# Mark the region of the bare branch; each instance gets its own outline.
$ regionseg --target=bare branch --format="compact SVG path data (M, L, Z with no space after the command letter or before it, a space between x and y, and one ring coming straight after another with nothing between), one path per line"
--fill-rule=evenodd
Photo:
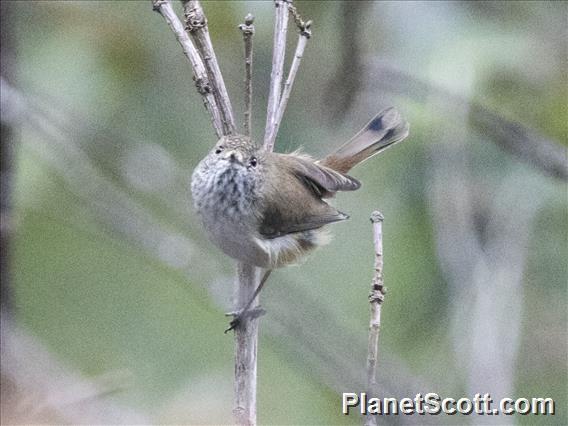
M209 34L207 20L202 7L198 0L183 0L186 28L202 58L204 63L214 97L220 110L224 135L235 133L236 128L231 104Z
M273 151L276 135L278 109L280 102L285 54L289 7L293 0L275 0L275 12L274 39L272 67L267 113L264 142L265 148L269 151Z
M491 110L480 103L455 94L448 90L429 82L420 79L393 67L381 61L374 61L370 64L375 72L380 72L381 78L372 80L372 88L363 88L362 90L376 90L379 85L382 89L422 101L432 94L443 97L451 106L453 111L460 108L469 108L469 124L481 133L490 137L485 139L494 143L505 151L544 174L564 181L568 180L568 155L565 147L518 122L512 121Z
M219 139L224 133L221 116L215 97L212 91L205 67L197 51L185 31L181 22L175 13L169 0L152 0L154 10L162 15L174 33L192 67L193 72L193 76L198 92L202 96L204 104L210 115L215 132Z
M257 414L256 405L257 371L258 327L258 319L246 318L235 329L235 373L233 413L236 425L255 425ZM237 267L236 302L236 307L244 307L253 295L259 281L258 268L244 263L239 263ZM258 304L258 296L251 306L253 310Z
M567 149L553 141L516 122L505 119L478 104L472 103L469 120L472 125L488 136L501 148L528 164L550 176L564 180L568 180L568 158Z
M234 133L236 129L231 105L212 45L207 26L207 20L198 0L183 0L187 29L196 45L195 49L171 7L170 3L163 0L153 0L154 6L166 19L176 34L192 64L195 73L208 80L208 95L213 98L211 104L217 107L212 111L213 121L218 137ZM246 318L235 330L235 359L234 410L235 422L240 425L247 425L256 424L256 405L258 322L253 318ZM236 281L236 308L244 306L254 292L258 283L258 269L250 265L239 263ZM258 300L254 300L252 307L258 306Z
M369 297L371 315L370 316L367 367L367 392L373 396L377 386L376 377L376 370L378 355L378 345L381 322L381 308L386 290L384 286L383 273L383 254L382 231L382 223L384 219L383 215L378 211L374 211L371 216L371 221L373 224L373 236L375 256L374 275L371 285L371 291ZM376 416L368 414L365 418L365 426L372 426L377 424Z
M312 34L311 31L311 25L312 21L304 22L300 20L296 23L300 29L300 33L293 61L290 69L289 74L284 86L278 109L276 122L274 124L274 131L273 138L275 139L285 111L291 92L294 81L301 62L306 45Z
M254 20L254 16L249 13L245 18L245 23L240 25L239 28L242 31L243 35L245 50L244 49L245 57L245 100L244 123L244 134L250 137L252 132L252 71L253 49L253 38L255 30L253 24Z
M236 424L241 425L256 425L256 399L257 365L256 357L258 345L258 321L254 319L247 319L235 329L235 384L234 391L235 395L233 412ZM289 6L292 0L275 0L275 23L273 59L264 143L265 149L269 151L273 151L278 110L281 92L281 86L284 62ZM236 307L243 307L252 296L259 282L258 277L258 268L239 262L236 286L237 296ZM252 310L258 306L258 297L251 306Z

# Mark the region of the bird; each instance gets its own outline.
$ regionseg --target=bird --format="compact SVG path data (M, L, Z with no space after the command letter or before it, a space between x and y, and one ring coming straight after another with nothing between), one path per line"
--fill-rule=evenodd
M221 137L210 152L199 163L192 174L191 189L194 206L203 223L206 232L214 244L230 257L267 270L255 294L259 292L272 270L300 262L313 250L329 242L328 225L346 220L350 216L340 211L328 202L338 191L353 191L361 188L361 182L348 174L352 168L389 147L405 139L409 133L409 124L395 108L391 107L380 112L374 117L352 138L330 154L318 160L300 151L289 153L277 153L268 151L257 145L247 136L234 134Z

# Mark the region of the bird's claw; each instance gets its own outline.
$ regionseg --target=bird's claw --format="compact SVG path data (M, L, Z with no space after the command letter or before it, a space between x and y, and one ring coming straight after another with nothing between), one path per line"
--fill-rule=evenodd
M224 332L225 334L231 330L235 329L243 320L248 319L255 319L265 314L266 314L266 310L259 306L256 307L251 309L243 312L239 311L230 312L225 314L227 316L234 316L233 320L230 322L229 327Z

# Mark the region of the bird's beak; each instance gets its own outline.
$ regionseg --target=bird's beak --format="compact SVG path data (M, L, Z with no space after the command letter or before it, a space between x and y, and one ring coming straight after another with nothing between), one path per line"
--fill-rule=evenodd
M231 150L227 150L224 154L223 158L227 160L232 163L236 162L240 164L243 164L243 157L241 153L237 151Z

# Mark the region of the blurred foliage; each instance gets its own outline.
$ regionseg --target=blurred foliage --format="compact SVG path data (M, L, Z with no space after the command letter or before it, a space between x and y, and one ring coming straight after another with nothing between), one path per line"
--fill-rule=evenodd
M156 253L112 222L112 206L93 208L108 187L96 186L83 192L71 184L46 153L51 149L41 132L27 128L20 131L16 162L14 285L18 320L69 364L90 376L126 369L133 379L115 398L161 422L219 423L231 421L233 340L222 333L230 307L232 264L209 243L193 216L188 188L191 171L215 141L210 122L193 85L190 69L169 29L158 14L152 12L150 2L10 2L14 21L5 29L16 36L17 67L12 81L25 95L36 96L67 117L66 135L85 152L104 180L142 208L165 230L190 242L192 251L178 255L170 239ZM321 365L338 355L364 373L368 318L367 296L373 261L369 214L378 207L385 216L385 274L389 292L383 310L380 353L405 365L407 374L442 395L459 397L464 393L466 373L456 360L450 332L455 299L437 260L436 237L428 199L432 162L430 149L445 127L466 125L408 93L379 93L374 84L382 77L368 64L381 59L415 76L490 107L494 111L567 146L568 127L566 43L567 2L373 2L362 7L355 3L296 1L301 14L314 21L314 37L309 43L275 148L287 152L302 146L308 154L323 155L348 138L382 107L395 104L409 119L413 133L406 142L356 169L353 174L365 184L357 193L339 194L335 203L353 219L333 228L335 241L310 257L304 265L275 272L262 296L268 313L263 319L259 363L259 422L265 424L359 424L360 418L340 415L340 398L329 377L304 363L301 348L316 343L322 351ZM471 167L468 178L477 192L495 200L503 196L499 180L521 167L528 179L536 179L548 195L531 232L523 281L522 307L521 344L515 369L515 397L555 397L558 411L553 423L567 424L567 295L568 217L565 183L538 176L538 172L505 154L481 135L462 127ZM210 2L204 2L212 37L237 116L242 120L242 41L237 26L249 10L255 15L254 98L254 136L262 137L271 61L273 5L269 2ZM278 333L278 315L317 323L313 335L354 338L361 346L290 338L294 334ZM363 82L360 86L335 80L342 68L340 49L349 49L350 43L358 43L362 68L349 78ZM363 8L357 40L338 30L347 7ZM350 109L336 117L329 92L336 90L339 97L351 96ZM515 417L520 424L549 424L549 418ZM441 417L424 422L469 423L468 418ZM287 62L291 61L296 35L291 29ZM328 317L317 317L323 305ZM139 235L150 230L139 224Z

